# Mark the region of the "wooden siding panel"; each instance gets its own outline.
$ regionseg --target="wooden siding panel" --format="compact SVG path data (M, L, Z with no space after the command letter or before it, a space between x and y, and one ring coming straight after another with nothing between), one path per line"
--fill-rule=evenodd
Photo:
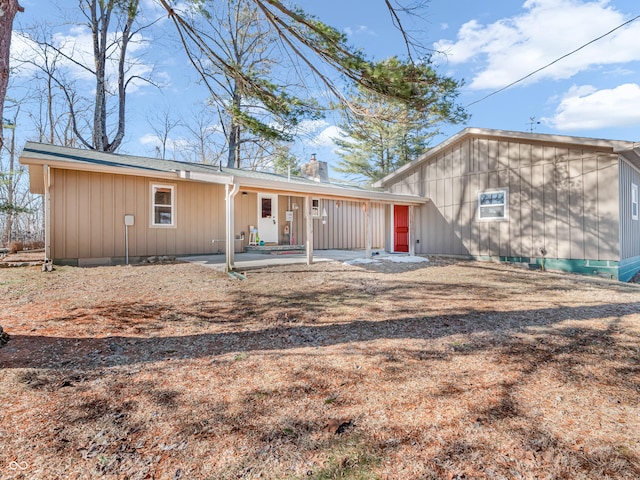
M509 168L510 161L510 157L509 142L502 141L498 143L497 159L498 163L498 170L505 170Z
M584 210L584 246L585 258L590 259L598 259L598 183L597 160L595 154L590 153L583 158L583 193L584 202L583 206Z
M531 169L531 207L532 229L532 257L539 257L540 253L539 249L545 245L545 215L544 210L545 206L544 201L544 180L543 165L539 164L534 164Z
M539 145L530 145L531 153L531 165L537 165L543 163L544 159L543 151L543 147Z
M571 221L570 216L570 191L569 170L568 163L565 161L556 164L556 184L557 206L556 211L557 253L557 258L571 259L571 230L570 225Z
M117 200L114 196L114 175L103 175L101 183L101 192L100 201L102 214L98 217L99 225L97 229L102 235L103 247L102 252L103 256L110 257L115 256L115 237L119 234L119 230L116 225L116 206ZM124 214L121 222L124 224ZM124 232L124 225L121 230Z
M526 257L530 257L534 256L533 223L533 213L532 174L532 166L520 167L520 216L521 220L520 227L521 249L521 254Z
M470 146L469 141L464 141L459 145L460 151L461 175L466 175L472 171L471 165L471 161Z
M444 179L444 205L447 206L451 206L453 202L453 179L450 177Z
M529 167L532 163L532 152L533 148L531 144L519 143L519 167Z
M544 246L547 252L546 255L549 258L558 258L557 220L557 202L556 175L554 163L547 163L543 165L543 180L544 184L543 188L544 232Z
M620 241L619 206L618 161L617 156L605 155L598 155L598 234L599 238L598 247L598 260L620 260Z
M520 165L520 144L513 142L509 142L507 146L508 150L508 164L507 168L512 169L510 170L515 170L519 169Z
M64 199L64 208L66 213L64 226L66 231L65 234L66 247L65 252L65 258L78 258L80 253L79 242L79 230L78 225L86 219L80 219L78 215L79 189L79 185L78 172L70 171L67 176L63 191Z
M584 244L584 196L582 152L573 151L573 159L568 162L569 167L568 171L569 179L569 214L570 258L577 259L585 259Z
M488 172L494 172L499 169L499 142L496 140L487 140L487 144L488 152L487 150L488 160Z
M508 211L509 219L508 225L509 235L509 256L523 256L522 245L522 234L521 227L522 223L521 210L521 197L519 169L511 169L508 171L509 177L509 213Z
M479 172L487 172L489 169L489 141L485 139L475 139L476 170Z

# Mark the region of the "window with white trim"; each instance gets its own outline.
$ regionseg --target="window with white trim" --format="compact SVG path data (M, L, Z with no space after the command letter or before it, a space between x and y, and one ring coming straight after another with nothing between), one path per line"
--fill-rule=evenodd
M173 185L151 184L151 225L157 227L175 227L175 186Z
M508 217L508 189L496 189L478 193L478 220L483 221L489 221L506 220Z
M632 183L632 187L631 191L632 195L632 203L631 207L632 217L633 220L638 220L639 216L638 213L638 185Z
M312 198L314 199L311 199L311 213L312 217L320 217L320 200L316 198Z

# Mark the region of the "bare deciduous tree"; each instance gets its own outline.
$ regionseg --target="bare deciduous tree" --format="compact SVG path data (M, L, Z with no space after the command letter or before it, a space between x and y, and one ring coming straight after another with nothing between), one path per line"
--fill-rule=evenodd
M153 131L157 140L156 149L156 157L166 160L167 150L171 143L170 136L171 132L182 124L180 120L173 117L170 106L166 106L162 111L157 111L152 115L147 117L147 122Z
M185 126L189 133L189 137L186 141L183 150L182 158L187 161L191 161L206 164L220 164L226 147L226 141L218 124L218 119L212 114L209 106L206 106L201 109L194 112L191 117L186 121Z
M139 0L81 0L80 5L86 26L91 33L92 64L84 63L80 57L74 54L74 49L69 50L66 45L56 45L50 38L36 39L43 49L51 49L76 67L88 73L95 81L94 94L91 119L87 122L90 128L90 135L85 130L82 121L84 111L78 111L79 100L77 92L72 83L67 82L57 74L52 77L65 94L70 115L73 132L83 146L88 148L108 152L114 152L119 148L124 138L126 122L126 96L128 87L134 79L151 83L150 78L144 78L132 71L135 66L127 57L129 46L143 30L152 24L137 26L136 21L139 15ZM111 69L116 72L111 79ZM116 121L109 121L115 115Z
M8 85L10 70L10 49L14 18L17 13L25 10L19 5L18 0L0 0L0 122L3 118L4 104ZM3 146L3 140L2 129L0 129L0 148Z

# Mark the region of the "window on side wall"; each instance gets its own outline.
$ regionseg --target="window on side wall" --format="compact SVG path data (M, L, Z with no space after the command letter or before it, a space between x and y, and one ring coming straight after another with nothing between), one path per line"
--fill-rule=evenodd
M320 215L320 200L316 198L311 199L311 211L312 217L319 217Z
M497 189L495 190L486 191L478 193L478 220L483 221L496 221L508 219L508 189Z
M151 184L151 203L152 207L151 218L151 225L155 227L173 227L176 225L175 220L175 186L171 185Z
M632 203L631 207L632 217L633 220L638 220L639 216L638 215L638 185L636 184L632 184Z

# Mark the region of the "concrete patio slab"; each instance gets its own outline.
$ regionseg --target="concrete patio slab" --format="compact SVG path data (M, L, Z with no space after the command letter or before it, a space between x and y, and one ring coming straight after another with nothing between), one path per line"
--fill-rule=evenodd
M235 253L235 269L240 270L265 267L277 265L306 264L306 254L275 254L271 255L251 253ZM366 254L366 250L322 250L314 252L313 263L332 261L338 261L343 262L360 258L365 258ZM225 254L209 255L179 257L180 260L212 268L218 270L224 271L225 267ZM373 250L374 258L378 258L389 255L388 253L380 250Z

